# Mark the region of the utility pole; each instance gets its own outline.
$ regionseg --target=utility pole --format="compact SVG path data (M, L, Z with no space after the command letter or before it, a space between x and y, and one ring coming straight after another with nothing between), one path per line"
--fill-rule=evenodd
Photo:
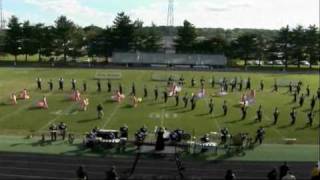
M5 22L3 12L2 0L0 0L0 31L5 29Z

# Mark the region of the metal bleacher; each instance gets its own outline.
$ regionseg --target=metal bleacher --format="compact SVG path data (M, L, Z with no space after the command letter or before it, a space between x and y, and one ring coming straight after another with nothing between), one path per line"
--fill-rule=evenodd
M223 55L217 55L195 54L176 54L154 53L150 53L138 52L136 53L114 53L112 60L112 63L117 64L139 64L143 65L150 64L155 64L178 65L196 65L217 66L226 66L227 62L227 58Z

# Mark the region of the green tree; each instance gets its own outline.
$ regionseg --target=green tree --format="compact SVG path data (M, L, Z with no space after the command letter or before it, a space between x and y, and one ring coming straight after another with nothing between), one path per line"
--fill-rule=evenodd
M34 26L30 25L30 23L29 21L25 21L22 26L22 52L25 56L25 61L28 61L28 55L32 55L36 54L38 50L37 51L37 46L35 36L35 31Z
M300 68L301 62L301 61L305 59L306 55L305 53L306 51L306 44L307 44L306 40L305 31L303 27L299 25L300 26L298 26L292 30L292 54L296 59L295 58L298 68Z
M189 21L185 20L183 24L183 26L178 28L177 37L176 41L175 39L176 47L176 51L179 52L192 52L195 44L195 42L197 35L196 29L193 24L192 25Z
M113 23L112 31L113 37L113 45L116 50L125 51L129 51L134 42L134 33L135 29L134 24L131 20L130 17L123 12L121 12L120 14L119 12Z
M233 45L232 49L234 50L233 54L237 57L244 60L244 65L246 69L247 65L247 61L251 58L252 58L256 57L257 45L257 35L247 33L249 34L244 34L240 36L232 43Z
M33 37L35 40L35 46L37 50L38 54L38 61L41 62L42 60L42 56L48 57L51 56L54 50L54 45L53 47L54 41L54 34L55 32L53 27L51 26L44 26L44 24L39 23L35 25L33 29Z
M153 25L148 29L147 34L145 38L144 45L144 50L148 52L155 52L159 50L161 45L160 46L161 36L155 24L151 24Z
M14 55L15 59L15 63L17 61L17 57L21 52L21 44L22 32L21 23L19 23L19 19L17 17L13 16L9 19L8 28L9 28L7 31L5 41L5 50L6 52L11 54Z
M306 37L306 54L307 54L310 65L310 69L312 66L312 64L316 64L319 59L319 55L320 55L319 51L320 47L320 33L318 29L315 25L310 25L306 31L305 33Z
M224 38L220 37L213 37L209 39L201 41L196 44L196 48L195 48L198 53L202 53L219 54L225 54L226 52L227 43Z
M290 30L288 24L286 27L282 27L279 32L277 37L275 39L278 49L278 50L282 55L282 60L283 60L285 65L285 69L287 69L288 65L288 63L291 59L292 45L292 34Z
M56 52L55 50L56 55L58 55L63 54L63 58L66 63L67 60L67 56L71 40L71 36L75 30L76 28L74 24L71 20L68 20L66 16L60 16L55 22L55 34L56 38L55 40Z
M102 37L101 36L104 30L102 28L95 26L92 25L84 28L85 38L85 44L87 47L87 52L88 56L94 59L94 56L97 56L98 52L97 49L98 37Z
M84 56L86 48L85 50L85 47L84 49L85 43L84 31L79 27L75 27L77 28L74 28L71 35L70 34L70 39L68 47L68 53L66 53L74 59L74 60L78 57Z

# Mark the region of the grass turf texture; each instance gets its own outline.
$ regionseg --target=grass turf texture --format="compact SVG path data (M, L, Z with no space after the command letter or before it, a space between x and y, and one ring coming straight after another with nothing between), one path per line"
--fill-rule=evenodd
M40 133L47 130L50 123L64 121L68 126L69 130L81 135L96 126L109 129L117 129L124 124L128 124L130 135L133 135L144 123L152 132L155 126L164 126L170 129L181 128L199 137L208 132L217 131L223 127L227 127L232 134L240 132L247 132L254 136L258 126L266 126L266 133L265 142L271 144L283 143L283 138L296 138L298 144L317 144L319 111L315 115L313 128L305 128L307 110L309 109L310 97L306 98L304 106L297 109L297 123L293 126L289 126L289 110L298 104L291 103L293 97L286 93L288 88L280 88L278 93L271 92L274 79L285 80L301 80L304 84L301 92L305 91L306 84L310 84L311 94L315 94L319 80L318 75L265 74L251 73L173 71L126 70L67 69L0 68L0 100L3 104L0 108L0 129L2 134L27 135L31 132ZM229 78L238 77L246 78L251 76L253 88L258 88L260 80L264 80L265 84L264 92L257 91L256 104L249 107L246 120L240 121L240 109L236 107L243 92L237 91L226 96L214 98L215 106L215 112L213 116L207 114L209 97L198 101L196 110L192 111L183 108L182 101L179 107L175 107L175 99L171 97L166 105L161 98L157 103L153 99L153 88L157 85L161 93L165 88L166 82L156 82L151 80L152 73L167 75L172 74L183 75L187 83L183 89L181 96L186 92L199 92L199 79L203 76L206 80L206 94L212 94L219 91L218 85L215 89L211 88L208 81L212 76ZM130 94L132 81L136 86L138 97L143 96L143 86L147 85L149 96L136 108L130 108L128 97L122 104L110 102L111 93L106 93L106 81L102 81L103 92L99 93L96 90L96 82L94 78L97 73L106 72L121 72L123 79L112 81L113 89L117 88L120 81L123 86L125 94ZM80 89L83 80L87 80L88 92L81 95L88 97L90 101L89 109L85 112L77 112L75 103L65 99L71 94L71 78L76 78ZM32 99L18 102L15 106L7 105L10 93L20 91L24 88L28 88ZM29 110L44 94L48 97L49 110ZM272 113L275 106L279 106L280 114L279 121L276 126L270 126L272 119ZM96 106L99 102L103 104L105 116L102 120L96 120ZM261 103L263 108L263 119L261 123L254 123L257 108ZM222 117L222 100L228 100L229 112L226 117ZM57 90L59 77L65 77L65 92ZM36 77L42 77L44 91L36 90ZM47 82L51 79L55 81L53 93L48 91ZM198 87L190 89L190 81L192 77L196 78ZM318 101L315 110L319 109Z

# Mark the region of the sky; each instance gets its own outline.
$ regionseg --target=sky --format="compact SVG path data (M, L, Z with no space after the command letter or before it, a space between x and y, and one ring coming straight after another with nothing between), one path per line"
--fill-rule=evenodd
M175 0L174 5L174 26L180 26L185 19L189 21L198 27L227 28L251 28L278 29L288 24L293 27L299 25L307 26L311 24L315 24L319 27L319 0ZM81 26L85 26L93 24L102 27L110 26L117 13L122 11L129 15L133 20L139 19L143 21L147 27L153 23L157 25L166 25L168 6L168 0L3 0L3 12L6 19L13 15L17 16L22 21L29 20L33 23L44 23L51 26L59 15L65 15L77 24Z

